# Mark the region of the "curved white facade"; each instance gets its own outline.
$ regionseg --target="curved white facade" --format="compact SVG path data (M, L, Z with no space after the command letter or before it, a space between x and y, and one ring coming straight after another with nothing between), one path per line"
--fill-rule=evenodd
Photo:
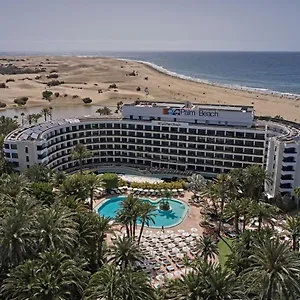
M267 187L268 193L273 196L280 192L292 194L295 187L300 186L300 175L296 163L300 161L299 152L299 131L289 126L265 121L254 121L253 107L223 106L196 106L192 104L164 103L142 103L138 102L130 105L124 105L122 115L99 118L73 118L53 121L25 128L20 128L9 134L5 139L4 150L6 157L14 166L17 171L22 172L35 163L44 164L54 170L61 170L69 172L79 169L77 163L71 159L70 152L77 143L82 143L93 152L93 156L85 160L85 168L100 169L104 166L123 166L134 167L147 174L155 173L166 174L178 177L193 173L199 173L211 177L234 168L243 168L253 164L258 164L266 167L273 180L273 184Z

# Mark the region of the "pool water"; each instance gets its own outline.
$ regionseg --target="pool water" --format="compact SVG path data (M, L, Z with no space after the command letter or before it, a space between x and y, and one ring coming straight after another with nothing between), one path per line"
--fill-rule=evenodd
M170 205L173 210L167 211L162 211L158 209L158 205L159 201L164 199L162 197L156 201L153 201L149 199L143 199L141 200L149 202L157 207L157 208L153 213L157 215L153 218L156 223L150 222L149 227L156 228L160 228L163 226L166 228L175 226L181 223L184 219L186 215L188 210L188 206L183 202L179 200L173 199L168 199ZM103 215L103 216L115 219L118 210L121 208L121 202L127 197L123 196L119 196L108 199L104 202L99 205L96 209L99 215Z

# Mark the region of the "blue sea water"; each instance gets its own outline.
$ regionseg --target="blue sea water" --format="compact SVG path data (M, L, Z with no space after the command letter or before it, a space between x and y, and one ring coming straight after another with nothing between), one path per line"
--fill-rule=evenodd
M300 52L70 52L68 53L47 53L53 55L99 56L105 56L136 60L146 62L158 69L171 75L187 79L220 85L225 85L235 88L256 89L262 92L271 93L275 92L300 95ZM46 53L0 53L0 55L33 55L40 54L44 55Z
M168 211L163 211L156 209L154 213L157 215L153 217L155 222L150 222L149 227L160 228L164 226L165 228L172 227L179 224L184 218L187 212L187 205L179 200L174 199L170 199L169 202L172 210ZM98 214L114 219L116 216L117 211L121 208L121 202L127 197L123 196L115 197L106 200L102 205L101 203L97 210ZM157 206L159 202L154 202L149 199L141 199L150 203Z

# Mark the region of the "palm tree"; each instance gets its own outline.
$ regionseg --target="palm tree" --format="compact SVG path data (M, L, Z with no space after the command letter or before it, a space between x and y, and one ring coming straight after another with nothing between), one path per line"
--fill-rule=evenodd
M141 203L139 219L141 223L141 227L139 236L138 241L138 243L139 245L143 232L145 224L147 226L151 225L150 224L151 221L154 225L155 223L154 218L156 215L154 212L156 208L154 208L156 207L148 202L143 202Z
M12 131L19 127L19 126L18 122L14 119L10 118L11 117L0 116L0 135L4 135L5 136Z
M48 108L43 108L41 111L41 115L45 116L44 117L44 121L46 122L47 121L47 117L50 116L50 109Z
M37 218L37 223L39 242L39 247L41 251L49 250L58 249L64 252L71 252L74 247L75 242L77 237L77 229L76 231L77 224L75 221L75 214L68 209L68 208L56 205L50 207L46 207L38 213Z
M80 171L81 176L82 174L83 164L83 160L92 156L92 152L87 150L86 146L80 143L78 144L76 144L71 152L71 158L78 161L79 163Z
M85 292L85 298L83 299L90 300L104 299L107 300L125 299L150 300L156 300L155 293L154 289L150 285L149 279L145 273L141 271L133 271L132 269L128 269L120 270L116 266L110 265L105 265L96 273L92 276L87 288Z
M83 292L86 286L87 286L89 273L84 270L85 264L82 259L73 260L67 255L57 251L43 252L36 260L28 260L11 271L8 277L5 279L1 289L1 293L6 300L11 299L16 299L20 300L25 299L82 299Z
M130 267L134 266L137 262L142 262L143 258L143 256L138 246L132 237L127 237L123 236L121 237L117 237L117 238L113 244L109 248L108 257L108 261L113 263L119 266L123 270L130 266Z
M272 181L270 177L264 168L258 165L253 165L244 169L243 176L243 184L242 189L245 197L251 198L252 199L257 202L261 200L264 194L264 186L270 184Z
M279 209L276 207L267 203L261 202L257 202L259 203L253 203L253 207L252 214L258 218L258 231L260 231L262 226L263 222L273 225L273 223L272 219L278 211Z
M37 252L37 237L36 218L36 214L39 208L38 204L34 200L23 193L20 193L14 198L3 199L1 210L0 239L0 269L6 269L18 265L26 259L32 257Z
M64 181L66 178L66 173L62 171L56 171L52 173L51 178L52 185L56 188L60 186Z
M300 261L299 256L297 253L290 250L288 243L279 241L281 240L277 237L270 239L260 239L256 242L253 255L250 256L251 266L244 272L244 278L250 293L258 294L259 299L273 300L274 299L296 299L300 292L299 271L300 273Z
M197 239L197 243L195 247L197 251L197 255L198 255L204 259L204 261L206 261L215 257L216 254L217 256L219 252L217 243L215 241L211 236L205 235L207 236L200 237L200 238L198 241Z
M31 166L26 170L25 175L31 182L48 182L50 178L51 174L51 169L44 165L40 164L35 164Z
M203 187L205 186L206 182L206 181L203 176L202 176L199 174L193 174L193 175L187 178L188 182L188 188L192 191L194 195L199 192L200 192Z
M66 197L60 197L62 198L58 199L57 204L59 204L65 207L66 207L72 211L78 213L86 212L87 211L87 207L86 206L82 200L77 198L74 196L68 196Z
M16 173L11 173L13 174L2 174L0 177L0 193L7 195L13 198L14 198L20 193L23 191L26 191L29 186L29 183L26 177L22 174L20 175Z
M35 124L37 124L39 119L43 116L39 113L37 114L32 114L32 118Z
M24 123L24 119L25 113L23 112L19 115L21 115L21 124L23 127Z
M127 236L135 238L135 232L138 218L139 218L141 211L141 205L142 201L139 199L130 194L126 198L126 199L122 201L121 206L121 207L117 213L117 215L116 219L119 223L123 224L126 228Z
M232 218L234 219L234 223L235 231L238 235L239 231L239 219L244 211L245 207L243 200L245 199L234 199L234 200L228 203L225 207L224 211L224 215L225 217L230 219ZM248 203L248 202L249 201L245 202Z
M96 111L96 113L99 113L99 115L110 115L112 114L111 110L107 107L102 107L104 108L98 108Z
M300 235L300 217L298 216L294 216L296 217L288 217L286 221L285 228L287 230L288 230L292 239L292 245L293 251L298 250L299 246L299 242L298 239Z
M193 300L208 299L220 300L229 299L246 299L245 294L241 286L240 281L236 278L235 274L226 268L221 268L220 264L199 261L193 265L193 271L178 279L174 280L167 288L167 299L182 300L189 299Z
M103 182L101 178L101 176L99 176L94 173L85 173L84 176L84 183L86 184L88 191L89 189L90 201L90 210L93 211L93 205L94 191L98 188L102 187L103 186Z
M299 209L299 205L300 191L300 187L296 187L294 190L294 193L296 197L297 208L297 212Z
M104 261L105 238L107 234L112 234L113 232L111 221L110 219L96 214L89 211L85 213L81 213L77 215L78 229L78 248L81 256L86 257L89 262L89 268L93 274L95 272L100 268Z

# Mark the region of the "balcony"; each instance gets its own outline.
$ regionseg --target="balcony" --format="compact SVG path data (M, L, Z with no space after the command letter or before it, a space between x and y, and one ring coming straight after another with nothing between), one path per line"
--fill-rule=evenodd
M297 153L295 148L285 148L284 153L289 154L296 154Z

